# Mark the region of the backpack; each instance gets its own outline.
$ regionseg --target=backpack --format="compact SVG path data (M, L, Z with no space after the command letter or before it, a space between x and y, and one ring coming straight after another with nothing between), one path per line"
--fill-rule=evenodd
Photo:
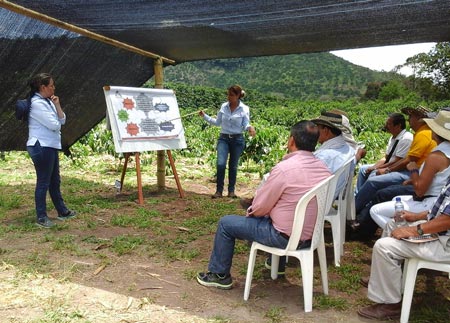
M28 99L23 99L17 100L15 107L15 113L16 119L20 120L23 122L27 122L28 120L29 115L31 107L31 101L28 97Z

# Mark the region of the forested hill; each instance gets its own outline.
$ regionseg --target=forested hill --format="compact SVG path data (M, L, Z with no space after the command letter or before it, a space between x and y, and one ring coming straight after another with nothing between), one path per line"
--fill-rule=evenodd
M310 54L258 57L214 60L190 62L164 68L164 78L166 82L177 82L192 85L199 85L224 89L233 84L239 84L245 89L251 89L263 93L304 100L329 100L359 97L364 94L368 82L385 81L392 79L395 74L373 71L367 68L355 65L341 58L329 53L314 53Z

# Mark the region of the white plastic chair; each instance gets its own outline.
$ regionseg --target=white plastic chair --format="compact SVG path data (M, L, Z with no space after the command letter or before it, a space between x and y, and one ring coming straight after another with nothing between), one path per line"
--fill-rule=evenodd
M328 295L328 283L325 246L323 234L324 214L330 207L334 197L334 193L337 181L335 175L333 175L319 183L300 199L296 207L292 233L285 249L282 249L266 246L257 242L253 242L251 247L248 264L244 294L244 300L248 300L250 291L257 250L262 250L272 254L271 271L271 278L275 280L278 276L279 256L292 256L299 259L301 267L304 298L304 304L305 312L312 311L313 282L314 250L317 249L321 273L323 290L324 294ZM316 197L318 211L310 248L297 250L301 235L307 206Z
M340 266L340 259L344 251L343 245L345 241L345 233L347 214L348 200L353 198L353 185L352 181L353 177L353 159L351 159L335 172L335 176L339 179L342 176L346 176L343 189L339 193L337 197L337 209L332 206L323 219L331 224L333 243L335 266Z
M406 260L404 264L403 278L403 282L404 288L402 304L400 323L407 323L409 319L410 312L412 299L413 294L417 275L417 271L422 268L425 268L439 271L448 272L450 277L450 264L433 262L417 258L411 258Z

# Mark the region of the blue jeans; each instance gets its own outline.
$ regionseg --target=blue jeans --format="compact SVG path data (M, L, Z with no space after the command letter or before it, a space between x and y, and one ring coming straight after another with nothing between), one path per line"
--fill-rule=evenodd
M410 178L409 172L405 170L406 171L397 172L397 171L382 175L372 176L367 179L365 183L361 187L355 197L355 209L357 214L360 213L363 208L373 200L378 190L380 190L391 185L400 184L404 181Z
M217 187L216 191L222 193L224 188L224 184L225 172L228 156L230 156L228 166L228 180L229 178L228 192L234 192L236 183L237 171L239 163L239 159L245 147L245 140L243 135L234 135L231 138L227 135L221 134L218 140L217 147Z
M234 252L235 240L238 239L258 242L268 246L279 248L285 248L289 240L280 234L273 226L270 218L266 217L249 217L234 215L226 215L219 220L218 226L215 237L213 250L210 259L208 269L210 272L222 274L230 274L231 265Z
M370 167L374 165L375 164L369 164L365 165L361 165L359 169L355 190L355 194L357 194L359 190L365 183L369 177L377 175L375 170L370 173L371 174L366 174L366 170Z
M60 190L59 157L57 149L48 147L42 147L38 140L34 146L27 146L27 150L33 162L37 177L35 191L35 201L36 213L38 220L47 217L46 206L46 199L47 191L49 191L52 201L58 214L64 214L68 212L68 210L65 205Z

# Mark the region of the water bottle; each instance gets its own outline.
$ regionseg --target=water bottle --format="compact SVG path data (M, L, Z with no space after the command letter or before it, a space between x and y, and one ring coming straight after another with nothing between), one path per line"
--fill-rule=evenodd
M396 223L396 226L403 226L407 225L407 221L402 217L402 211L404 211L404 207L403 202L402 202L400 197L396 197L395 206L395 210L394 219Z

